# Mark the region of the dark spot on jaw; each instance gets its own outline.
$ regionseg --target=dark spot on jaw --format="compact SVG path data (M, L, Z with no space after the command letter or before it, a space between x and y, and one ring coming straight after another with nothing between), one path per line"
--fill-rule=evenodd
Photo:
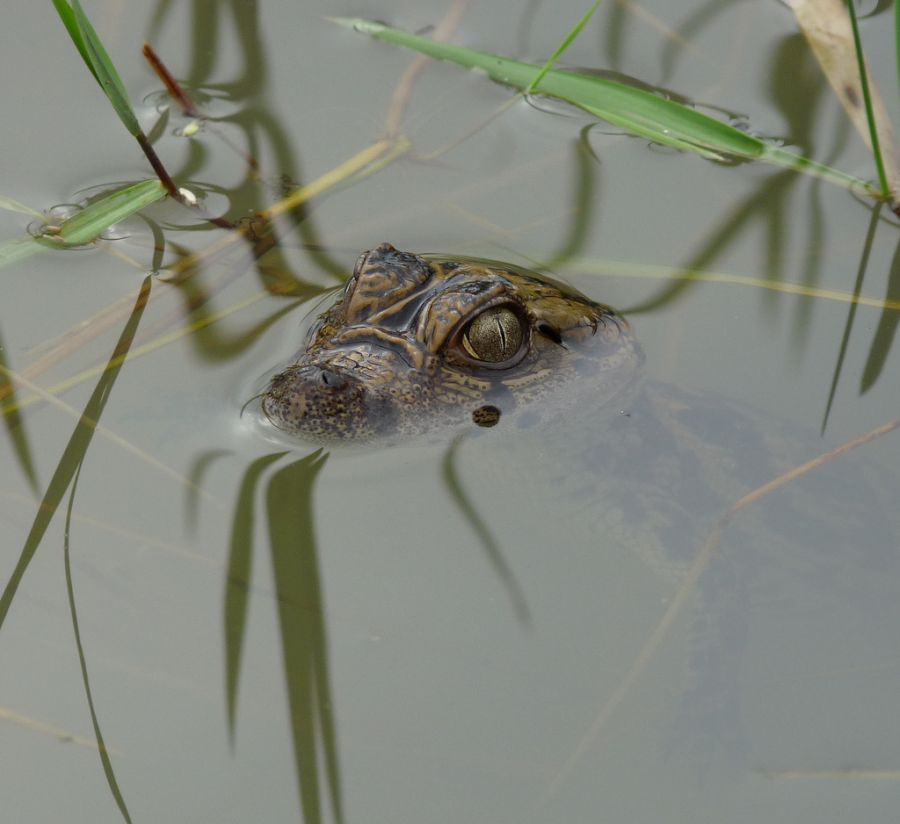
M498 407L491 405L484 405L473 411L472 416L473 422L480 427L493 427L499 422L501 415L501 411Z

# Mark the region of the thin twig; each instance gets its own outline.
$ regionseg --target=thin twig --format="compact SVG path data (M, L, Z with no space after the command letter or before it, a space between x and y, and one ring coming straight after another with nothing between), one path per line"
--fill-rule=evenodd
M401 123L409 104L414 86L420 74L431 61L431 58L421 55L415 58L401 77L395 89L386 120L386 134L390 137L396 137L400 132ZM433 39L438 42L445 42L458 26L470 0L454 0L449 11L435 29Z
M616 689L602 704L590 727L548 785L542 800L547 801L555 795L582 756L597 743L609 719L643 674L663 641L673 626L720 543L727 526L740 511L797 479L862 446L899 428L899 417L794 468L746 494L728 508L715 524L706 542L694 558L680 587L656 626Z

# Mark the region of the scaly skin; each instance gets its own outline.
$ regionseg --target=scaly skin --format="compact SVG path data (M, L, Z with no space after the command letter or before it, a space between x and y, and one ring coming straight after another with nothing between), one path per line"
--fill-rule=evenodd
M385 243L359 257L352 276L337 301L321 315L294 361L272 379L262 398L263 413L280 430L318 441L404 440L426 434L455 433L467 427L504 424L530 410L533 416L559 414L548 399L561 398L577 382L594 379L608 383L605 401L618 394L635 373L642 356L626 322L607 307L536 274L501 263L409 254ZM511 311L521 333L521 346L501 363L480 361L466 344L475 317L501 306Z

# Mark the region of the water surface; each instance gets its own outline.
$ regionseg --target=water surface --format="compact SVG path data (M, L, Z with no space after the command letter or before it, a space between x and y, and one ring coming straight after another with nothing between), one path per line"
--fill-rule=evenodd
M701 578L654 647L647 646L721 515L747 490L896 416L892 311L738 284L681 280L685 268L852 293L865 254L864 297L896 299L896 219L843 189L766 167L717 165L650 146L557 106L552 115L523 102L486 124L510 92L453 66L433 64L418 79L401 125L415 152L315 202L296 226L282 220L282 248L255 262L242 244L201 264L187 287L151 275L148 308L133 310L144 276L223 237L169 203L148 211L169 244L161 259L146 222L129 220L129 239L82 252L43 252L1 272L0 363L53 392L61 407L18 384L19 421L1 434L0 689L5 812L9 820L618 821L891 821L899 802L896 485L898 437L888 435L734 515ZM474 255L539 266L627 313L646 352L646 382L688 410L683 437L638 435L653 412L641 399L591 426L542 438L500 429L458 443L350 452L267 440L241 408L266 374L296 350L310 295L340 283L360 251L386 240L403 249ZM158 151L182 183L211 191L208 204L236 218L277 200L283 174L299 185L313 180L382 137L394 90L412 55L324 22L322 14L361 14L414 31L440 22L447 4L150 3L136 8L86 3L149 130L156 124L159 84L139 60L146 38L220 121L215 129L260 162L259 182L210 128L191 143L173 134L187 122L173 111L159 128ZM849 129L782 4L641 3L646 18L609 3L566 55L569 65L612 69L746 118L750 128L864 178L875 176L863 142ZM4 194L40 210L85 197L85 189L150 175L47 7L30 6L15 19L4 56ZM533 61L545 60L584 10L578 3L518 3L468 8L456 41ZM893 112L890 28L884 13L863 22L863 40ZM31 218L0 212L4 239L22 234ZM100 376L119 340L131 343L131 358ZM718 474L697 470L707 444L719 450ZM302 281L294 296L275 295L272 282ZM83 412L104 428L77 426Z

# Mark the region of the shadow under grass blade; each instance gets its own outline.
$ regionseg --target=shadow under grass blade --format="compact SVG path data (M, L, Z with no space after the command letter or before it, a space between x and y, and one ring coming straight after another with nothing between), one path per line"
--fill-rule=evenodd
M33 460L25 431L24 423L15 403L15 387L10 378L11 371L5 356L5 347L0 336L0 413L21 469L27 480L32 491L35 495L39 494L38 482ZM1 411L8 405L7 411Z
M246 615L249 598L248 593L251 581L254 526L255 522L254 503L259 479L268 466L286 453L282 452L264 456L251 463L242 480L232 520L224 599L224 622L226 697L229 737L234 742L241 661L246 628Z
M84 688L98 751L107 784L115 802L125 822L131 824L132 820L126 803L117 781L113 767L102 733L97 715L78 621L71 567L70 547L72 512L81 466L79 465L72 480L66 514L66 524L64 532L64 562L67 592L73 629Z
M574 173L572 183L572 201L571 218L566 236L558 249L542 262L542 266L552 268L561 265L583 250L591 229L595 225L594 210L595 175L600 165L589 144L588 136L592 125L583 128L579 138L573 147Z
M873 387L880 377L895 338L900 315L897 311L885 305L876 329L860 382L860 393L863 394ZM900 298L900 239L891 262L885 301L890 304Z
M839 382L855 319L859 298L867 269L876 230L880 218L881 204L879 203L872 212L857 272L853 293L853 299L849 305L843 333L820 429L820 435L824 435L830 415ZM896 265L896 252L894 263Z
M316 477L327 459L320 449L273 474L267 489L267 513L284 665L300 803L305 824L319 824L323 821L319 761L323 760L333 818L339 824L343 821L342 802L328 658L325 616L313 522L312 495Z
M682 269L688 272L702 270L730 245L739 232L748 226L753 217L760 216L769 224L770 241L766 250L770 260L774 256L780 229L777 219L773 219L773 204L786 197L792 184L797 180L796 176L789 172L781 172L764 181L757 192L743 202L733 211L725 215L724 219L714 228L699 250ZM687 278L670 281L658 293L635 305L624 307L620 310L627 316L654 311L669 304L694 285L695 281ZM770 278L777 273L769 272Z
M100 419L136 333L150 294L151 279L148 275L144 281L131 314L122 332L108 363L108 367L99 380L70 438L44 494L17 563L0 597L0 630L3 625L19 585L57 510L71 482L84 460Z
M495 538L464 490L459 478L456 466L456 457L462 438L457 438L447 447L442 462L442 478L451 497L481 543L490 564L507 591L516 616L521 623L527 626L531 624L531 616L526 597L505 558Z

